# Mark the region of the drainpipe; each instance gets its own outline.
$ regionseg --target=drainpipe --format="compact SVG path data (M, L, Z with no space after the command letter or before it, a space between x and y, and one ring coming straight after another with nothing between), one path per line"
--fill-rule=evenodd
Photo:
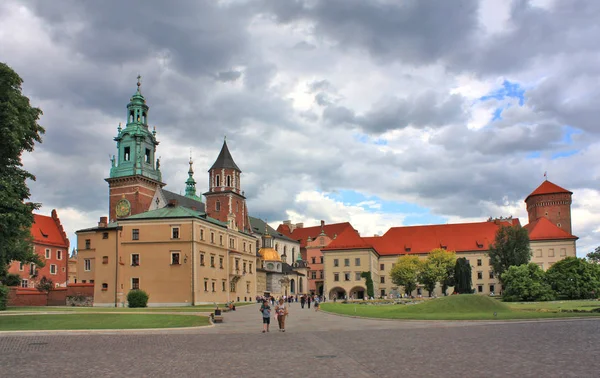
M192 279L191 285L192 293L192 306L195 306L196 299L195 284L196 277L195 272L195 238L194 240L195 232L194 233L195 227L194 222L192 219L191 225L192 223L191 242L191 261L192 267L191 271Z
M119 263L118 256L119 258L118 249L119 244L118 241L120 231L118 226L115 233L115 254L116 252L115 259L115 289L114 293L115 297L115 308L118 307L118 295L117 297L118 289L118 269Z

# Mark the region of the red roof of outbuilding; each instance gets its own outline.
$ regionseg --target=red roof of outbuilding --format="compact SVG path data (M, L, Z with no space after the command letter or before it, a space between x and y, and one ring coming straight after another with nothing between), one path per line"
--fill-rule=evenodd
M421 253L427 253L436 248L442 248L452 251L461 252L468 251L487 250L494 239L499 226L520 226L519 219L506 219L474 223L468 223L398 227L393 227L382 236L376 237L361 237L356 233L350 233L346 231L323 250L356 249L372 247L379 255L397 255Z
M310 237L314 240L321 232L321 226L319 226L296 228L290 232L289 226L284 224L278 225L277 231L278 231L292 239L300 241L301 247L305 247L307 242L308 237ZM353 229L352 225L348 222L343 223L325 224L322 229L328 237L333 238L340 235L345 229L349 228Z
M533 196L545 194L567 193L571 194L573 193L569 191L547 180L546 180L531 193L525 200L526 201L531 197Z
M53 216L47 216L36 214L34 214L34 223L32 224L31 231L32 236L35 243L42 244L52 245L69 248L69 241L57 216L55 209L51 212Z
M528 231L530 240L534 241L545 240L570 239L578 239L578 237L570 234L561 228L557 226L548 219L543 216L535 221L525 226L524 226Z

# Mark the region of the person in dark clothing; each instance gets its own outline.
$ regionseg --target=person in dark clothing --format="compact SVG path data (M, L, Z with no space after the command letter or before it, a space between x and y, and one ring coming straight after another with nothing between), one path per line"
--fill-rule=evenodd
M307 299L307 304L309 310L311 307L311 296L309 295Z
M304 308L306 301L306 297L304 296L302 296L300 300L302 310Z
M263 324L263 328L262 333L269 332L270 321L271 313L271 307L269 306L269 302L265 299L262 304L260 309L261 315L262 313Z

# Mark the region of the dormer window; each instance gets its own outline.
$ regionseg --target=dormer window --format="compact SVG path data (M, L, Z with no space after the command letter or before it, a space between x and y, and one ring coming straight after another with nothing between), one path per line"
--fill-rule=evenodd
M124 161L130 161L130 147L124 147Z

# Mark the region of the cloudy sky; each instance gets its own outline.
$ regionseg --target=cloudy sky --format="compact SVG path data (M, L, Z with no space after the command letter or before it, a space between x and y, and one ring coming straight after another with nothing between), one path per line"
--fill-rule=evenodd
M598 186L600 151L600 1L573 0L397 1L391 0L259 0L86 1L5 0L0 3L0 57L24 78L23 92L45 112L41 122L47 131L43 143L23 161L38 178L31 186L34 200L43 203L42 214L56 208L70 235L77 229L93 226L108 210L108 175L117 125L125 121L127 100L135 91L136 75L142 75L142 91L150 105L149 121L157 127L163 177L171 191L183 192L190 147L193 152L199 191L207 190L207 171L219 152L225 134L236 163L244 170L242 183L251 213L275 225L284 218L314 226L321 218L329 222L349 221L364 235L384 233L390 226L484 220L490 216L517 216L527 224L524 198L543 181L546 170L551 181L573 191L573 231L579 236L578 255L582 256L600 244L600 190Z

